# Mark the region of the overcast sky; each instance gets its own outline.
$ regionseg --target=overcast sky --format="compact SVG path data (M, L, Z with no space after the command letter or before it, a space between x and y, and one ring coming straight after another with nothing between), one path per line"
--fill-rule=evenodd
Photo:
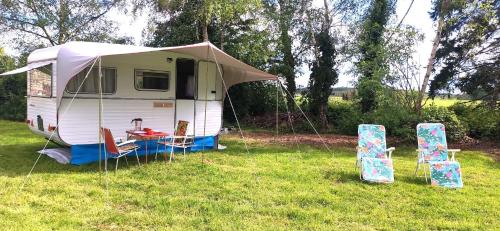
M430 0L415 0L411 9L403 23L414 26L425 34L424 42L418 45L415 58L420 61L422 68L425 68L430 51L433 37L434 37L434 30L433 23L428 14L431 9L431 4ZM119 34L133 37L136 45L140 45L142 42L142 31L147 25L147 17L136 17L135 19L123 13L123 12L114 11L110 13L110 17L118 22L119 26ZM411 2L411 0L399 0L397 3L396 15L398 23L401 17L403 16ZM297 84L306 87L310 72L304 66L303 70L304 74L297 78ZM339 75L339 83L334 87L341 87L350 86L349 82L352 82L352 77L345 75ZM6 52L11 55L15 55L15 49L6 45L8 44L0 44L0 45L6 48ZM319 7L323 6L323 0L313 0L313 5ZM423 75L425 71L421 71L421 75Z

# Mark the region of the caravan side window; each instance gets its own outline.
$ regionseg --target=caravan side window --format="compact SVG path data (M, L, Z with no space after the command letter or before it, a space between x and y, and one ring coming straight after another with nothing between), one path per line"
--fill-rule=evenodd
M67 83L66 92L74 94L78 92L78 94L99 94L99 78L98 74L99 74L98 68L92 68L86 80L84 81L85 77L89 71L89 68L85 68L84 70L79 73ZM102 67L102 78L101 82L102 90L103 94L114 94L116 91L116 82L117 72L115 68L106 67ZM80 90L78 91L79 86Z
M34 69L30 71L28 76L29 80L28 87L28 96L47 97L52 97L52 64L50 64L45 66Z
M135 88L138 90L142 90L163 91L167 91L169 88L169 76L170 76L169 72L161 71L146 70L136 69L135 72Z

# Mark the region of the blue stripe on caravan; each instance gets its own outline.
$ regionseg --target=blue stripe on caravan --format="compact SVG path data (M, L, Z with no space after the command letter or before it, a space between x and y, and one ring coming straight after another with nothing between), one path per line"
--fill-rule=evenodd
M70 163L74 165L80 165L95 162L99 160L99 144L86 144L82 145L71 145L71 159ZM209 136L205 137L196 137L192 148L186 150L189 151L198 151L214 149L216 145L216 140L215 136ZM155 155L157 149L156 140L150 140L150 141L137 141L136 144L141 147L137 151L138 155L142 156L146 155L146 142L147 142L147 151L148 155ZM158 147L160 153L165 152L165 151L170 152L171 148L167 146L166 151L163 145ZM103 150L101 158L103 160L105 159ZM135 156L134 151L127 156ZM173 151L182 151L182 149L177 149L177 148Z

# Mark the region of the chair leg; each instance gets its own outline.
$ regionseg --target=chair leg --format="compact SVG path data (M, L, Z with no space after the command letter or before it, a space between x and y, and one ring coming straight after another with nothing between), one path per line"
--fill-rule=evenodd
M119 158L116 158L115 173L117 170L119 162Z
M425 179L426 181L426 183L428 183L427 174L427 172L425 168L425 164L423 167ZM429 169L431 168L429 167L428 167Z
M358 172L359 172L359 176L360 180L363 180L362 173L362 168L361 164L362 160L359 161L360 166L357 166ZM358 164L358 159L357 162Z
M137 149L134 150L135 152L138 164L140 167L140 161L138 156Z
M417 160L417 166L415 172L415 176L418 176L418 172L420 164L419 160L418 162Z
M174 154L174 148L172 145L171 149L170 158L169 157L169 162L171 162Z
M155 160L156 162L157 158L159 150L159 145L157 142L157 147L155 155Z
M164 161L167 162L167 148L166 150L167 146L165 143L164 148L163 157L164 155Z
M129 166L128 161L127 155L124 156L126 163L126 165Z

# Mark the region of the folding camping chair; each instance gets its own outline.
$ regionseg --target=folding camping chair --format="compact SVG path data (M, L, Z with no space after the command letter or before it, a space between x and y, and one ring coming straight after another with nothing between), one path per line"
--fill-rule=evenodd
M166 158L167 147L171 147L169 162L171 162L174 155L174 148L182 148L184 157L186 153L186 149L192 147L194 143L194 136L187 135L187 129L189 122L187 121L179 120L175 131L173 136L160 137L157 144L157 149L155 159L157 159L158 151L159 149L159 145L164 145L165 150L164 154L164 158L166 162L167 156Z
M128 160L127 162L126 156L132 152L135 152L136 158L137 156L138 165L140 166L139 156L138 158L137 150L140 146L135 145L135 140L129 140L125 142L116 143L115 139L114 139L110 129L106 128L101 128L101 133L103 137L105 142L105 146L107 154L110 157L116 159L116 162L115 171L117 170L119 161L119 158L124 157L128 165Z
M416 177L421 164L428 163L430 172L431 184L446 187L455 188L459 188L463 187L460 165L455 159L455 153L462 151L459 149L448 149L446 139L445 126L440 123L422 123L417 125L418 152L417 165L415 172ZM425 165L423 165L423 169L426 181L427 183L427 174L425 169ZM448 152L452 153L451 161L448 158Z
M396 149L393 147L386 149L385 127L381 125L362 124L358 126L358 141L356 165L360 171L360 178L366 181L380 183L390 183L394 182L394 171L393 169L392 152Z

